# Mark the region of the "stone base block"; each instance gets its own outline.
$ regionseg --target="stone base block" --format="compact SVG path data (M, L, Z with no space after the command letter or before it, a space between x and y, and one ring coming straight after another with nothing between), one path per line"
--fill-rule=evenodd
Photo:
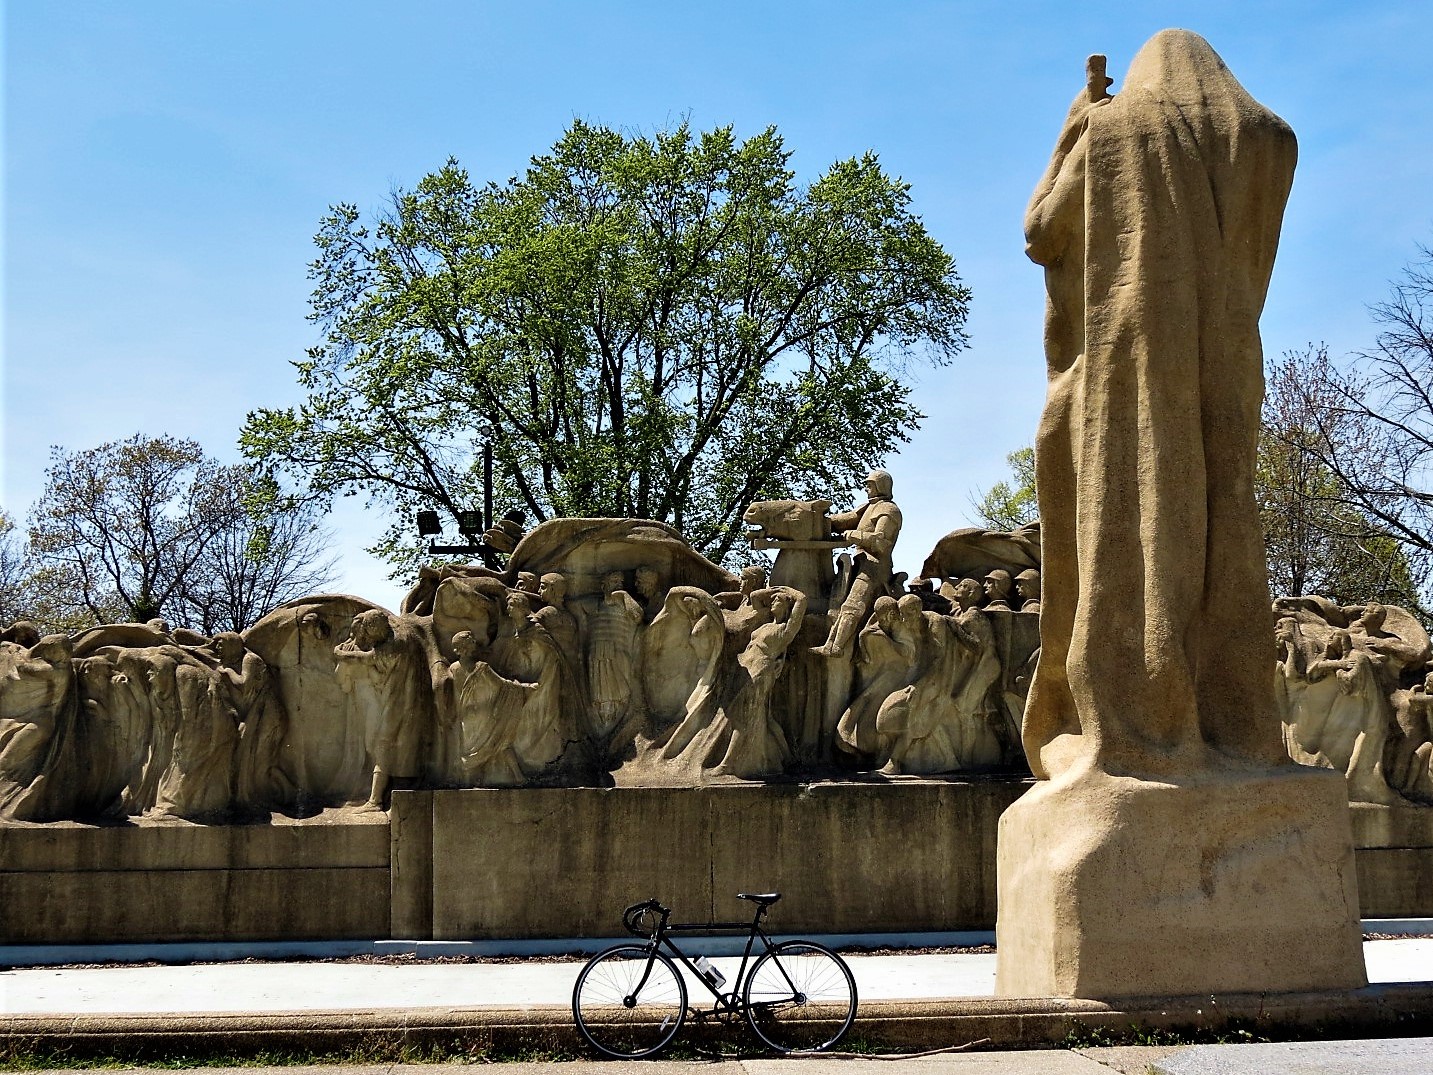
M394 936L440 939L623 936L620 914L626 905L654 896L673 908L677 921L696 922L750 918L750 906L735 899L738 891L782 891L784 898L771 912L770 929L787 933L851 933L988 929L993 918L995 837L999 815L1029 784L1008 779L964 780L898 778L882 782L710 786L705 788L624 788L484 789L393 793Z
M1040 783L1004 813L1000 821L998 850L997 993L1002 996L1116 998L1353 989L1365 985L1354 858L1344 779L1334 772L1292 766L1269 773L1213 773L1178 785L1088 772Z
M122 825L12 824L0 826L0 945L149 943L378 938L388 936L390 917L389 827L384 816L333 812L299 822L276 815L272 824L206 826L165 819L147 819Z

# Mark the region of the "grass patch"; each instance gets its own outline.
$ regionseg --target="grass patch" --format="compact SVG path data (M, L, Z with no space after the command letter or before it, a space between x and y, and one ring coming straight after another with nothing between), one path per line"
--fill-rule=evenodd
M1065 1048L1073 1050L1117 1046L1147 1046L1170 1047L1200 1044L1243 1044L1265 1042L1273 1040L1245 1026L1233 1023L1215 1030L1172 1031L1132 1024L1126 1028L1089 1027L1077 1024L1067 1034L1062 1044Z
M452 1040L416 1042L379 1036L334 1049L271 1048L215 1043L212 1047L168 1046L160 1042L116 1042L71 1044L47 1040L0 1041L0 1072L76 1069L108 1070L141 1066L160 1070L197 1068L270 1067L325 1065L344 1066L407 1064L488 1064L498 1062L568 1061L586 1058L584 1053L559 1043L539 1041L493 1043L452 1034Z

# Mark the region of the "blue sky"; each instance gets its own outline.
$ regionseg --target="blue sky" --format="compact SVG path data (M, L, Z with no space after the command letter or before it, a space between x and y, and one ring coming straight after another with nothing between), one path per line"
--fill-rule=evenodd
M970 348L952 368L921 372L918 394L929 421L891 466L907 521L897 565L914 570L940 535L967 522L970 492L1003 476L1005 453L1030 441L1043 399L1041 273L1023 257L1022 214L1090 52L1106 52L1115 87L1139 44L1167 25L1203 33L1250 91L1294 126L1302 152L1262 331L1269 353L1326 340L1336 354L1366 346L1373 332L1365 308L1433 236L1433 7L1420 2L1156 3L1116 6L1042 3L543 3L159 0L11 0L4 7L3 381L0 393L0 505L22 518L41 489L50 444L80 449L139 432L193 437L226 460L248 410L297 401L291 361L316 339L306 317L312 237L328 204L348 200L370 209L455 155L477 179L506 179L554 141L574 117L647 130L687 117L700 129L730 123L743 135L778 126L804 179L869 148L912 186L914 204L973 290ZM400 589L361 548L381 527L350 500L332 517L343 547L343 588L394 606Z

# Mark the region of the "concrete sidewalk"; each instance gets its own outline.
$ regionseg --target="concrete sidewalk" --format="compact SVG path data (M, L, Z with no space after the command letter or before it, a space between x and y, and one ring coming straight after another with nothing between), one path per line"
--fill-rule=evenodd
M416 962L401 964L336 962L217 963L192 965L14 969L0 972L0 1015L253 1013L432 1008L519 1008L567 1006L582 960L464 963ZM848 955L862 1004L994 997L995 954L923 954ZM1422 982L1433 978L1433 936L1413 939L1369 941L1363 946L1371 984ZM729 981L734 980L740 960L728 955L712 959ZM689 992L695 1004L706 999L706 990L688 975ZM694 939L688 946L692 954L710 950Z
M275 1051L304 1055L339 1054L358 1047L475 1048L483 1055L551 1049L580 1054L569 1003L582 958L549 958L496 962L238 962L188 965L33 967L0 971L0 1045L77 1055L252 1056ZM1145 1072L1163 1052L1125 1053L1095 1050L1039 1052L1076 1041L1134 1040L1255 1036L1286 1041L1328 1035L1377 1038L1433 1032L1433 936L1364 942L1371 987L1349 993L1163 998L1107 1004L1087 1000L994 998L994 954L929 952L849 956L861 1002L850 1040L863 1048L911 1052L971 1043L1036 1052L951 1054L918 1062L958 1072ZM679 1040L695 1046L749 1047L743 1027L690 1023ZM1394 1041L1375 1050L1386 1073L1422 1073L1422 1053ZM1240 1067L1220 1058L1214 1066L1169 1069L1169 1075L1252 1071L1364 1072L1368 1067ZM712 960L732 980L738 959L720 955ZM843 1062L842 1075L855 1075L850 1065L888 1067L892 1060ZM1128 1069L1114 1065L1113 1057L1142 1056ZM806 1060L801 1075L812 1075L825 1061ZM693 938L689 952L714 951ZM694 1005L708 995L692 984Z
M663 1060L632 1062L507 1062L503 1075L688 1075L1278 1075L1433 1075L1433 1038L1239 1045L1135 1047L952 1053L900 1059L787 1059ZM261 1068L191 1068L192 1075L470 1075L469 1065L388 1065Z

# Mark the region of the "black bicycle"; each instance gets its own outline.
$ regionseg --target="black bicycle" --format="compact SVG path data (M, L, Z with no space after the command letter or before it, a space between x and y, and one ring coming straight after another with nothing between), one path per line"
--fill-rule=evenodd
M829 1050L846 1034L856 1015L857 993L854 977L842 957L819 943L800 940L772 943L760 923L781 894L740 893L737 898L757 904L751 923L671 924L671 911L653 898L625 909L623 925L645 943L617 945L593 956L580 973L573 992L573 1015L581 1036L598 1052L614 1058L653 1057L671 1043L688 1017L733 1022L742 1017L760 1040L781 1054ZM721 934L749 931L736 980L726 990L724 976L702 956L692 961L669 936L679 933ZM711 993L715 1001L710 1009L689 1009L687 983L673 956ZM758 940L763 948L747 970Z

